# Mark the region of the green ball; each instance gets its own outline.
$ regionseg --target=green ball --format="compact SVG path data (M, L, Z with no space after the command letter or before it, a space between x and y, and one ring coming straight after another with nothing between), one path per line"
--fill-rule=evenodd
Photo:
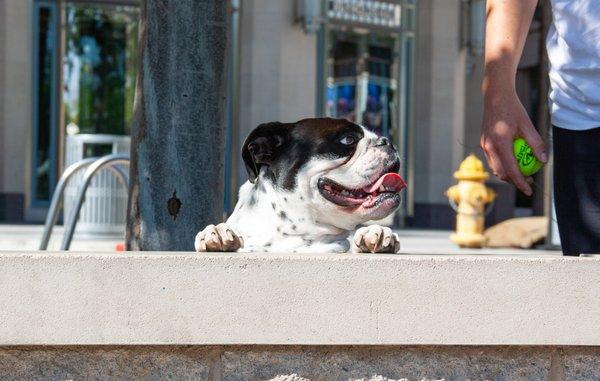
M526 141L522 138L517 138L514 142L514 155L517 161L519 168L521 172L524 176L530 176L536 173L543 167L543 163L538 160L535 156L531 148Z

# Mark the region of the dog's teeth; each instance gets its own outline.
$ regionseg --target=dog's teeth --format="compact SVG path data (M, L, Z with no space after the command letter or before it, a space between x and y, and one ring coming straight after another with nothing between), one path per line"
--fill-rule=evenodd
M378 190L379 192L383 192L387 189L382 185L381 185Z

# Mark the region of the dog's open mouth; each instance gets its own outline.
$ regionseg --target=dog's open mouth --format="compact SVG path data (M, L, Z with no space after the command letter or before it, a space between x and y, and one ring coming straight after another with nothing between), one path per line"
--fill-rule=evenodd
M385 201L391 201L399 204L400 200L399 192L406 187L406 183L398 173L394 172L388 172L379 177L376 181L371 184L359 189L349 189L330 179L323 177L318 180L318 188L323 197L329 201L343 207L357 207L370 208L379 205Z

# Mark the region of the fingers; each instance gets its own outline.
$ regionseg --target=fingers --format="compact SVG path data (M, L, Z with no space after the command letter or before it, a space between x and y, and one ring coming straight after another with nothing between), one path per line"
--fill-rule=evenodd
M487 161L494 175L499 177L504 175L505 170L501 160L499 156L496 151L496 146L494 142L490 139L482 135L481 146L484 152Z
M514 155L512 142L509 144L504 143L498 147L498 154L504 166L504 173L500 177L503 181L507 181L512 183L527 196L531 196L532 190L522 173L521 173Z
M543 140L535 128L531 125L527 125L521 129L521 135L528 143L537 159L544 163L547 163L547 156L545 144Z
M484 151L487 160L494 174L502 180L512 183L525 194L529 196L532 194L532 189L520 171L516 159L514 158L513 145L513 137L508 135L491 137L483 135L481 139L481 145Z
M487 105L484 109L481 144L493 173L501 179L512 183L528 197L533 193L529 182L520 171L514 155L514 139L518 136L523 137L532 148L534 155L542 162L547 162L547 156L544 142L533 126L522 104L516 96L510 95L502 98L501 102Z

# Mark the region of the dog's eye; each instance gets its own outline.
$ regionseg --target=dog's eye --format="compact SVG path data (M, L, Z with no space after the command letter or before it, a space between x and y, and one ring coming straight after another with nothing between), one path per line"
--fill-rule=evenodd
M352 145L356 144L358 140L357 137L351 134L343 136L340 140L340 143L344 145Z

